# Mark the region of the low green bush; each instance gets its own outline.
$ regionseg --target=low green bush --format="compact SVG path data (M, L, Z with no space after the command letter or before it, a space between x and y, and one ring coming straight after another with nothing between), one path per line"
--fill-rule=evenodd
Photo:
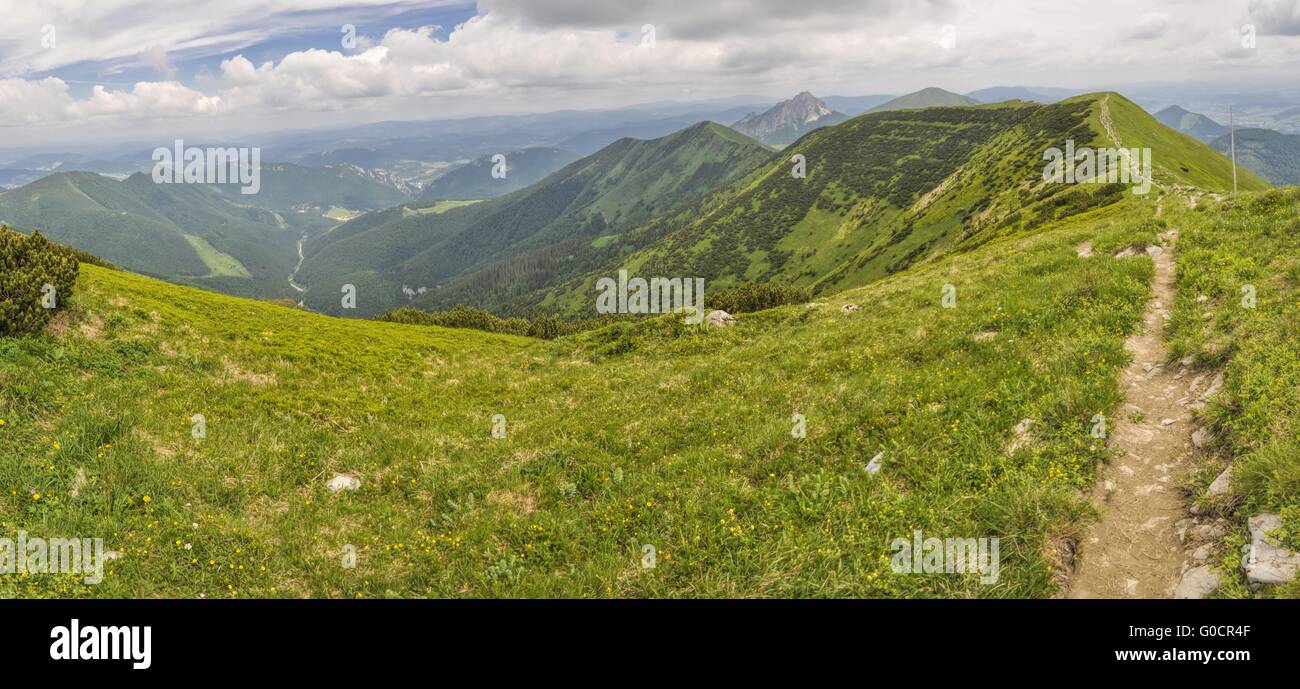
M452 309L444 311L425 311L411 307L404 307L381 314L375 320L414 325L429 325L456 328L465 328L497 333L526 336L544 339L550 339L592 329L619 320L616 316L577 320L566 320L554 315L546 315L531 319L521 317L501 318L482 308L459 305Z
M79 270L79 260L74 251L51 242L38 232L27 235L0 226L0 337L38 331L48 322L57 308L62 307L71 293Z
M749 284L740 287L705 294L705 302L708 310L720 309L732 314L757 311L787 304L808 302L811 298L811 290L806 287L772 284Z

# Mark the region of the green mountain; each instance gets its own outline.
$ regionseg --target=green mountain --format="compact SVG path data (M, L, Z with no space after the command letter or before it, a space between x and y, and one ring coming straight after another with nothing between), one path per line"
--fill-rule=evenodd
M505 153L505 176L493 177L494 156L485 156L450 171L427 184L420 193L420 198L433 200L454 199L479 199L500 196L532 184L579 158L578 154L565 149L545 147L532 147Z
M1114 93L1079 96L1051 106L1021 102L961 108L937 107L870 113L811 134L724 189L679 212L623 234L603 250L606 262L578 279L521 296L508 306L519 312L556 310L575 315L592 311L595 280L625 267L631 274L705 278L711 289L724 289L751 282L778 282L809 286L816 292L829 292L868 283L950 251L965 250L996 237L1033 228L1061 217L1117 202L1130 192L1118 184L1066 184L1044 182L1044 152L1072 140L1077 148L1121 146L1151 148L1155 194L1177 185L1223 190L1231 188L1231 164L1211 148L1163 126L1123 96ZM1268 188L1265 182L1243 171L1240 181L1242 189ZM805 157L807 178L792 175L792 157Z
M85 171L50 175L26 186L0 193L0 222L16 227L40 230L52 239L99 256L133 271L239 295L277 297L291 294L286 279L295 264L294 243L311 226L306 219L243 204L215 188L205 185L155 184L148 174L138 173L120 181Z
M1172 105L1156 113L1154 117L1160 122L1170 128L1187 134L1205 143L1209 143L1220 136L1228 133L1229 128L1201 114L1191 112L1177 105Z
M40 229L45 235L137 272L238 295L274 298L297 296L287 280L298 262L296 242L338 224L326 215L338 207L357 210L390 207L411 197L373 172L350 166L315 168L279 163L263 163L260 172L260 188L256 194L243 194L239 184L155 184L148 173L137 173L121 181L89 172L55 173L27 185L0 193L0 221L19 228Z
M899 96L867 110L867 113L883 112L894 110L925 108L939 106L957 106L978 105L980 100L934 87L929 87L912 93Z
M1247 128L1235 131L1236 158L1239 165L1274 184L1300 184L1300 135L1284 134L1268 129ZM1230 155L1232 143L1228 134L1214 139L1211 145L1225 156Z
M250 195L242 194L238 184L214 185L239 203L277 211L293 211L305 209L338 206L353 210L367 210L391 207L411 199L411 195L403 186L373 171L354 166L310 167L286 163L264 163L261 167L261 188L257 194Z
M451 208L445 205L413 204L359 217L308 243L297 282L307 286L306 304L321 311L349 315L340 306L341 285L352 284L358 289L357 315L373 314L408 303L401 288L429 290L420 303L453 305L460 301L498 304L517 294L548 284L558 276L575 275L603 259L605 246L636 246L618 238L628 229L644 225L674 208L685 205L742 175L767 158L771 151L754 140L716 123L703 122L665 137L647 141L624 138L592 155L573 162L534 185L483 203Z

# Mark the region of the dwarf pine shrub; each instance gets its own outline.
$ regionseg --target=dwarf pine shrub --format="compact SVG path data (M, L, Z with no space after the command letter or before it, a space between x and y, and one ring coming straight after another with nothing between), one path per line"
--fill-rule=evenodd
M425 311L411 307L399 308L380 315L375 320L413 325L429 325L445 327L474 329L489 332L549 339L597 328L627 318L622 316L605 316L586 319L568 320L555 315L543 315L531 320L523 317L501 318L481 308L459 305L452 309L443 311Z
M62 307L71 292L79 270L79 261L73 252L48 240L37 231L28 236L0 225L0 337L38 331L45 325L58 307Z
M762 283L745 285L737 288L706 293L705 301L708 309L720 309L729 313L741 313L752 312L787 304L808 302L811 298L811 290L806 287Z

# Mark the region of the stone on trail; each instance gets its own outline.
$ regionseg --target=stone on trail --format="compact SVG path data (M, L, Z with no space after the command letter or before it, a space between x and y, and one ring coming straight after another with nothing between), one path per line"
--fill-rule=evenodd
M1030 444L1033 439L1030 430L1034 422L1031 418L1023 418L1013 429L1014 436L1007 448L1007 453L1013 453Z
M735 324L736 318L730 314L722 310L714 310L705 317L705 322L709 325L720 327L730 326Z
M1296 553L1278 544L1276 538L1267 535L1282 528L1282 520L1278 514L1262 513L1249 519L1248 523L1252 541L1248 553L1244 555L1242 564L1248 581L1251 585L1285 583L1293 579L1300 568L1300 553Z
M1174 591L1174 599L1201 599L1213 592L1219 585L1219 576L1208 567L1203 565L1188 570L1183 576Z
M327 488L332 492L337 493L344 490L354 491L360 488L361 482L358 477L342 474L336 474L327 484Z
M880 461L883 457L884 452L882 450L870 460L868 464L864 467L868 474L873 475L877 474L881 467Z
M1220 496L1230 494L1232 486L1232 471L1233 467L1229 466L1211 483L1207 490L1207 496Z
M1227 532L1223 526L1218 524L1200 524L1193 527L1190 531L1192 538L1198 542L1211 541L1222 538Z
M75 498L79 497L81 490L87 485L87 478L83 468L79 467L74 477L73 484L70 491L70 497Z
M1200 395L1200 399L1207 400L1222 388L1224 381L1224 375L1222 372L1218 372L1212 380L1210 384L1204 392Z

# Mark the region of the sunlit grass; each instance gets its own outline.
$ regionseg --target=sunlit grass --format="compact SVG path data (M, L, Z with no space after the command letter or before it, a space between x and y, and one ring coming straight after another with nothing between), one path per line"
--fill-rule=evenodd
M0 577L0 593L27 596L1042 596L1054 593L1052 544L1078 533L1089 512L1085 495L1106 447L1088 435L1094 413L1113 413L1120 399L1115 374L1129 359L1121 344L1139 321L1152 273L1150 259L1079 258L1072 247L1088 239L1104 244L1150 214L1146 206L1124 204L1028 236L1014 237L826 299L747 315L727 330L687 327L672 315L547 342L475 332L336 319L85 266L64 333L0 341L0 533L100 536L124 557L111 561L105 583L89 588L72 577ZM916 529L938 537L1000 537L1003 563L999 582L984 587L975 575L898 575L891 572L889 542ZM1036 420L1033 443L1008 453L1013 428L1023 417ZM357 475L361 490L331 495L324 485L336 472ZM193 414L206 417L206 439L191 438ZM792 437L794 413L807 417L807 438ZM956 287L956 309L939 304L946 283ZM358 549L355 570L341 565L347 544ZM494 414L505 416L506 438L492 437ZM656 567L641 566L646 544L657 549ZM882 469L873 476L863 466L883 450ZM87 477L76 498L71 495L78 469Z

